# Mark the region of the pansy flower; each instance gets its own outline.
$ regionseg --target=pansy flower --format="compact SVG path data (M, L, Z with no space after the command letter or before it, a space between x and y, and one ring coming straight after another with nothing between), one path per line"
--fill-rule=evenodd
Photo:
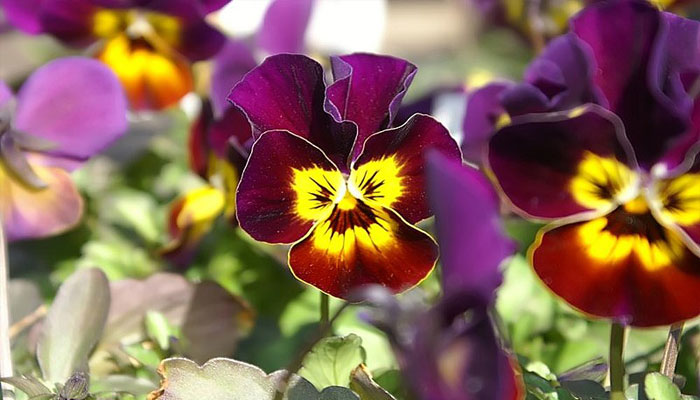
M383 288L363 288L358 295L379 308L370 314L370 321L387 333L407 383L419 400L514 400L524 398L523 384L515 369L513 359L503 348L487 312L493 304L496 289L503 280L499 265L514 252L514 244L505 234L501 223L498 197L486 178L478 171L432 153L429 158L427 172L429 197L435 213L437 237L441 247L442 281L443 295L434 306L428 308L408 296L400 300L392 296Z
M119 82L112 72L98 61L82 58L64 58L48 63L33 73L22 86L16 97L4 83L0 80L0 217L9 240L45 237L63 232L78 223L82 215L83 201L71 179L70 172L125 132L127 128L125 96Z
M530 250L531 261L538 275L548 287L577 309L594 316L611 318L635 326L666 325L700 315L700 302L695 295L700 288L700 201L700 176L692 159L700 144L700 101L696 99L700 72L700 23L661 12L644 1L619 1L591 6L573 19L571 37L586 49L588 68L592 70L596 103L561 112L528 114L517 117L495 134L488 147L488 164L501 190L517 211L524 216L552 222L540 234Z
M438 254L437 246L430 236L413 225L431 215L425 199L423 154L429 149L434 149L453 159L460 159L459 149L445 128L430 116L416 114L400 127L391 127L402 98L416 71L416 67L403 59L367 54L354 54L331 58L334 82L326 88L322 66L306 56L285 54L270 57L246 76L231 92L228 98L248 116L256 140L237 189L237 215L240 226L256 240L272 243L294 243L289 252L289 264L296 277L335 297L345 297L351 289L367 284L381 284L396 292L407 289L424 279L433 268Z
M250 124L243 113L226 100L232 87L239 82L244 75L258 64L252 46L242 40L229 40L219 53L214 57L209 100L203 101L201 113L191 128L188 144L190 168L206 181L206 185L189 191L174 201L169 211L168 228L170 239L161 254L177 266L184 267L190 264L202 239L210 230L217 218L222 215L233 225L237 224L235 217L235 189L251 148L253 139ZM314 0L275 0L269 7L255 41L259 50L266 52L302 52L304 47L304 36L313 6Z
M125 89L132 108L137 110L162 109L177 103L183 96L192 90L193 80L189 63L210 58L221 48L225 41L224 36L204 21L207 14L224 6L230 0L4 0L2 4L8 20L19 29L32 34L47 33L70 45L83 47L90 46L96 58L104 62L116 73Z

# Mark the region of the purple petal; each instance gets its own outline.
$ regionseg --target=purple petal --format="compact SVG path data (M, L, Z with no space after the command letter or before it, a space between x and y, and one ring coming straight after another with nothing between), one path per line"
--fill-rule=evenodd
M369 136L390 126L398 111L401 101L407 90L417 70L414 65L405 60L392 57L369 54L353 54L331 58L335 82L329 86L326 92L326 109L338 122L347 120L355 123L359 129L352 156L353 159L361 153L364 142Z
M495 132L495 127L500 117L507 113L501 102L501 95L505 90L514 86L512 82L501 82L489 84L469 94L467 101L467 108L463 124L463 129L464 135L461 147L465 160L477 164L481 164L488 141Z
M41 33L42 29L39 11L43 0L3 0L1 4L3 10L6 18L13 26L29 34L36 34Z
M127 128L126 111L126 100L119 82L114 74L108 68L98 61L76 57L55 60L37 70L22 87L18 95L16 112L13 124L18 131L50 141L57 146L50 151L51 155L83 160L101 150L125 132Z
M687 128L689 109L674 102L661 90L668 87L667 75L657 72L671 67L666 62L668 58L666 40L668 28L659 11L646 2L637 1L602 2L586 9L573 20L572 31L591 47L597 66L594 81L604 95L608 107L623 120L627 134L634 148L640 165L648 169L670 148L671 143L683 135Z
M258 46L270 54L285 53L301 53L304 49L304 38L315 0L275 0L269 7L265 15L262 26L259 31L257 37L257 42Z
M500 285L502 279L500 265L504 259L514 252L514 244L505 234L501 223L498 198L489 183L481 173L469 167L465 167L436 153L429 153L427 173L429 200L436 217L436 232L441 251L443 288L446 296L461 293L481 297L487 305L493 298L495 289Z
M343 170L347 172L347 157L354 141L355 133L352 124L338 124L323 110L324 92L323 69L317 62L305 56L299 55L282 54L269 57L259 66L250 71L233 89L228 98L245 113L253 127L253 134L257 137L269 130L286 130L304 138L324 150L325 154Z
M222 8L230 2L232 0L198 0L198 1L201 5L205 13L210 13L218 10Z
M251 49L245 42L238 40L229 40L218 54L214 58L211 82L211 92L210 96L213 108L216 115L221 115L230 105L226 99L231 90L243 77L248 72L255 67L257 63Z

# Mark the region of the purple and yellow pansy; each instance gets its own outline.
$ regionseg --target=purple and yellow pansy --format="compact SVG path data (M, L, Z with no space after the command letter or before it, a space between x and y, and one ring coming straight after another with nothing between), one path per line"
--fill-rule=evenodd
M79 222L83 211L83 200L69 176L71 172L126 131L126 100L119 82L112 72L102 64L94 60L76 57L59 59L42 66L27 79L15 97L9 88L0 80L0 218L9 241L45 237L63 232Z
M535 111L514 117L491 138L488 149L488 166L501 190L517 212L527 217L551 222L538 236L529 253L536 273L548 287L574 307L590 315L611 318L633 326L667 325L700 315L700 302L694 294L700 289L700 176L696 154L700 148L700 101L696 98L700 72L700 23L662 12L645 2L632 0L592 5L573 19L568 40L582 50L586 64L567 71L592 71L579 77L585 88L590 80L591 102L563 111L544 113ZM550 83L561 79L562 64L556 68L542 63L538 68L545 78L550 71ZM531 105L540 107L540 102L530 101Z
M176 103L193 88L193 78L189 63L209 58L218 52L225 42L225 37L205 21L205 15L226 5L229 0L5 0L2 4L8 20L19 29L32 34L49 34L70 45L90 48L96 58L108 65L120 79L133 109L138 110L156 110L168 107Z
M294 244L289 253L289 264L296 277L335 297L346 297L351 289L366 284L380 284L396 292L412 287L426 277L436 264L438 247L431 237L413 225L431 215L424 192L424 153L431 148L453 159L460 159L459 148L444 127L428 115L415 115L400 127L391 126L402 99L416 71L415 66L401 59L369 54L354 54L331 58L334 81L326 88L322 66L306 56L285 54L270 57L246 76L231 92L228 99L245 113L252 125L255 142L237 190L237 215L240 226L256 240L272 243Z

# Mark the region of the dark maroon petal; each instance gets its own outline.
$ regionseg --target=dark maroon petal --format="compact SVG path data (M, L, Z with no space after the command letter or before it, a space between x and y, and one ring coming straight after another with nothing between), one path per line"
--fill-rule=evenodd
M257 42L258 46L269 54L288 53L301 53L304 49L304 38L315 0L275 0L268 8L264 18L262 26L258 32L257 37Z
M572 113L532 114L517 119L496 133L489 144L488 162L501 190L519 211L527 216L544 219L557 219L609 207L612 203L615 195L630 183L618 176L624 176L621 171L607 181L601 181L600 205L592 205L577 199L572 183L580 173L579 169L587 156L621 163L621 167L634 171L636 166L627 146L622 125L616 117L600 107L591 105L581 112Z
M43 32L48 33L69 44L79 46L83 46L88 44L95 39L92 30L92 19L93 15L97 9L91 0L53 0L42 2L42 8L40 12L40 19Z
M576 35L590 46L596 62L594 81L605 97L606 105L621 118L641 166L649 169L671 147L671 143L683 135L687 128L688 109L671 100L664 91L668 86L668 54L666 40L669 30L659 11L649 4L640 0L599 3L588 8L573 20L572 29Z
M41 5L45 0L3 0L0 6L1 6L5 16L10 24L26 33L33 34L37 34L41 33L42 29L40 18L39 19Z
M224 46L226 39L223 34L208 24L204 19L199 19L187 24L184 28L180 38L181 41L178 47L178 51L192 61L198 61L207 59L213 56Z
M213 114L211 104L207 101L203 101L201 110L199 115L190 128L188 140L188 158L190 169L204 179L208 179L209 163L211 152L208 140L208 133L209 127L213 122Z
M347 158L354 142L355 134L354 128L351 123L339 124L323 109L325 90L322 67L315 61L303 55L282 54L269 57L259 66L250 71L233 89L227 98L245 113L252 124L254 136L258 137L267 130L286 130L307 139L319 147L343 170L347 170Z
M357 157L361 152L363 143L369 136L390 126L399 109L400 103L408 88L417 70L414 65L405 60L393 57L370 54L353 54L331 58L335 82L329 86L326 92L327 97L326 109L338 122L347 120L355 123L358 128L358 134L351 158Z
M229 40L213 60L213 68L211 82L211 91L210 98L216 115L221 115L226 108L230 107L227 97L231 90L243 77L243 76L257 65L255 58L251 49L247 43L239 40Z
M477 164L481 164L489 140L495 131L496 125L499 119L508 114L501 102L501 96L506 89L510 88L515 84L508 82L496 82L483 87L469 94L467 101L467 108L463 124L463 132L464 136L461 146L465 160Z
M465 292L481 297L486 305L492 302L496 287L500 285L502 278L500 267L502 261L514 252L514 244L505 234L500 217L500 201L486 178L478 171L435 153L430 153L427 164L428 190L431 205L436 217L436 229L441 255L443 290L447 297L455 293Z

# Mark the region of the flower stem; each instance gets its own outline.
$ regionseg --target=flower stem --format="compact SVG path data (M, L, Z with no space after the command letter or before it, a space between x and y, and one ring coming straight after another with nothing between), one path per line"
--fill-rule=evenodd
M680 347L680 340L683 328L683 323L681 322L672 325L670 329L664 350L663 356L662 358L660 372L671 379L673 379Z
M321 292L320 299L320 329L323 331L328 331L330 328L330 319L329 321L330 313L329 296L325 293Z
M3 227L2 219L0 219L0 377L9 377L13 376L13 370L11 354L11 346L9 332L9 292L8 294L9 267L7 257L7 244L5 234ZM12 392L6 388L8 396L12 396ZM0 384L0 393L2 393L2 384Z
M624 391L624 366L623 355L624 343L625 327L619 323L613 322L611 329L610 340L610 357L609 361L610 369L610 377L611 387L610 400L625 400Z

